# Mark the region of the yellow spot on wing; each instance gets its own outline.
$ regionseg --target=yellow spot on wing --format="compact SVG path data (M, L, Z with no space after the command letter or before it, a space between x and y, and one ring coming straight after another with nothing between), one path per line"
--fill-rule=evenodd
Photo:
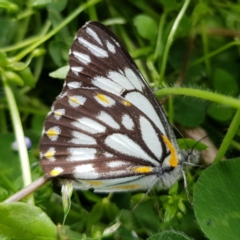
M152 167L144 166L140 167L138 167L133 170L137 173L144 173L142 174L152 172Z
M140 189L141 187L141 185L137 184L134 184L130 185L126 185L118 186L114 186L113 189L118 189L127 190L136 189Z
M123 100L122 103L127 106L131 106L131 103L125 100Z
M77 99L73 97L69 97L69 100L73 102L73 103L80 104L81 104Z
M45 157L49 159L53 157L54 156L54 152L52 151L48 151L47 153L46 151Z
M96 181L86 180L83 182L85 182L93 186L101 186L103 184L102 181Z
M53 169L50 173L51 176L53 177L57 176L64 171L63 170L63 169L59 167L57 167Z
M45 133L49 136L55 136L59 134L59 133L53 130L54 129L50 129Z
M108 104L110 104L110 102L105 95L101 94L97 94L96 97L100 100Z
M62 113L58 111L54 111L54 114L57 116L62 116Z
M171 155L170 156L169 162L172 167L176 167L178 164L177 154L175 149L174 147L166 136L162 135L162 137L165 143L170 151Z

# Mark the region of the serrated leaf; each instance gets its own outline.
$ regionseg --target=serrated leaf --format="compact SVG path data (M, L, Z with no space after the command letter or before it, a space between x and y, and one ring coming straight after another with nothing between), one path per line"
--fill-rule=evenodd
M65 79L67 74L69 70L69 66L68 65L63 67L62 67L53 72L52 72L48 75L53 78L64 79Z
M0 235L4 235L13 238L17 240L34 240L32 239L39 240L56 240L57 236L56 230L56 226L54 224L50 219L40 208L30 205L23 203L12 203L8 204L0 203L0 216L1 214L0 223Z
M180 232L177 232L173 230L169 231L164 231L160 233L154 235L146 239L149 240L192 240L192 238L190 238L184 234Z

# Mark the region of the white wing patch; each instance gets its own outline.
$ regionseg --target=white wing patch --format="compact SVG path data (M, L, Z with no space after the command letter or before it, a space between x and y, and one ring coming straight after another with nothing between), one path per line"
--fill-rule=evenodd
M107 78L101 76L97 76L92 79L92 84L97 87L101 89L112 93L119 96L124 90L125 89L116 83Z
M124 114L122 117L122 123L126 129L131 130L133 130L134 126L134 123L132 119L128 114Z
M102 44L102 43L96 32L91 29L92 28L87 27L86 30L87 34L89 34L92 38L93 36L93 39L99 43L101 46Z
M145 143L155 156L158 159L160 159L162 154L162 147L156 132L151 124L145 117L141 116L140 117L140 126L142 138Z
M81 44L88 49L91 53L97 57L102 58L108 57L109 56L107 51L102 48L99 47L89 42L81 37L79 37L78 40L80 44Z
M163 135L167 135L166 134L164 127L161 122L154 108L150 102L145 96L138 92L131 92L127 94L126 93L125 99L126 99L147 115L156 125L162 133Z
M110 135L105 139L105 144L109 147L122 154L133 157L148 161L149 161L155 165L159 165L158 162L153 159L146 153L142 150L141 146L140 146L135 142L127 136L119 133L115 133Z
M133 90L134 88L134 87L131 82L130 82L128 78L127 78L123 75L118 72L114 71L109 71L108 75L107 75L109 79L119 85L128 90Z
M72 67L70 68L73 73L74 73L77 77L79 72L80 73L83 69L84 68L80 66L78 67L74 66L76 67ZM79 81L79 83L80 83L80 82Z
M106 44L109 51L113 53L117 53L116 52L115 46L111 44L108 40L106 40Z
M137 90L142 91L143 85L142 85L140 80L134 72L129 68L125 68L125 70L124 71L127 78L133 85Z
M91 61L91 60L89 56L89 55L84 54L79 52L74 51L72 52L75 58L76 58L81 62L86 65L90 63Z
M76 127L82 130L91 134L102 133L106 131L106 127L90 118L84 117L78 119L76 119L78 120L71 123L71 124Z
M95 159L95 155L97 151L95 148L68 148L69 156L67 157L67 161L73 162L78 161L93 160Z
M78 166L75 167L74 174L74 178L79 179L87 179L92 178L90 179L95 179L99 178L99 174L95 170L93 166L94 165L89 163L87 164L82 164Z
M120 129L120 126L119 125L110 115L103 111L102 111L99 113L100 114L96 116L97 118L98 119L107 125L114 129Z
M80 145L93 145L97 144L96 140L92 137L90 136L77 131L72 131L72 136L75 138L73 138L68 142Z
M69 89L81 88L79 87L81 87L81 83L80 82L72 81L74 82L69 82L67 85Z

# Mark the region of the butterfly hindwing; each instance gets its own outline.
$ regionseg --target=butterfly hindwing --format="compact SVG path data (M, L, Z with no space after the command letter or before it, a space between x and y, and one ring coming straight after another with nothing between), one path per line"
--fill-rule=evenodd
M46 119L44 126L43 135L40 143L41 161L44 171L48 177L72 178L76 182L75 186L82 189L86 189L92 187L100 191L111 191L148 188L158 178L163 166L166 172L177 166L179 151L175 137L161 107L130 56L125 49L108 28L97 22L90 22L79 30L70 50L69 65L69 71L62 91L54 103L51 110ZM172 174L175 181L177 176ZM158 185L164 186L163 182Z

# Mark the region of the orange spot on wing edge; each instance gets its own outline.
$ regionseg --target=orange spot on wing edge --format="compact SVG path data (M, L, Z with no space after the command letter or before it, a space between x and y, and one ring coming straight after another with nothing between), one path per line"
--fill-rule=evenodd
M170 151L171 155L170 156L169 162L172 167L176 167L178 164L178 160L176 151L174 147L167 137L163 135L162 136L162 137L165 143Z

